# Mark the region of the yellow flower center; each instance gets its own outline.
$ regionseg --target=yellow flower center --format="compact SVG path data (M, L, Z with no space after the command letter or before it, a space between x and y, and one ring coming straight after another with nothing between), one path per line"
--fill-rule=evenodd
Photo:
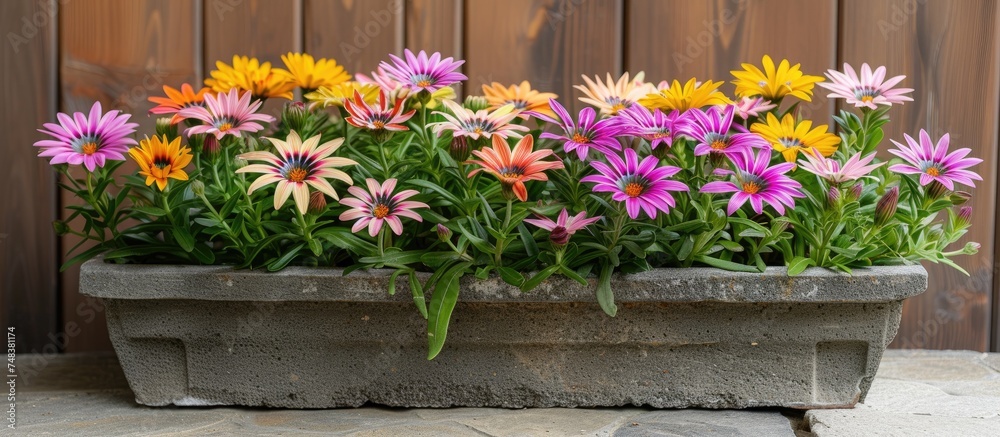
M223 123L223 124L219 126L218 130L221 132L225 132L231 129L232 129L232 124L227 122L228 123Z
M761 187L758 183L754 182L744 182L742 185L742 190L746 193L751 194L755 194L760 191Z
M385 123L381 121L374 121L373 123L372 121L373 128L376 130L383 129L385 125Z
M940 176L940 170L936 167L931 167L927 168L925 172L930 176L935 177Z
M626 106L622 103L618 103L611 106L610 110L612 114L616 114L620 111L626 109Z
M82 145L82 152L86 155L93 155L98 149L98 147L96 143L92 142L88 142Z
M384 218L388 215L390 211L389 207L383 204L376 204L373 209L373 213L374 217L379 219Z
M634 198L640 196L643 192L645 188L640 183L631 182L625 185L624 191L627 196Z
M425 79L423 80L418 81L416 85L419 87L427 87L431 85L432 84L430 80Z
M722 140L714 140L710 145L710 147L714 150L725 150L727 147L727 143Z
M287 179L293 182L303 182L306 177L308 176L308 172L304 169L300 168L295 168L288 172Z
M474 128L473 132L479 134L483 132L483 129L481 127L477 127L475 128Z
M864 102L869 102L873 101L873 96L867 95L865 95L861 97L861 101Z
M508 172L504 172L499 175L499 178L503 180L509 180L507 181L515 180L519 179L522 175L520 173Z
M590 139L585 136L579 133L574 133L572 137L572 141L578 143L589 143Z

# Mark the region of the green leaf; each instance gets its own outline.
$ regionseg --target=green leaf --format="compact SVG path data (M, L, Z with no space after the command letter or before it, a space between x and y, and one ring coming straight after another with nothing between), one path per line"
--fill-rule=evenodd
M484 266L476 269L474 276L480 280L485 280L489 278L489 275L492 269L492 266Z
M99 244L67 260L60 268L60 272L62 272L74 265L88 260L106 251L107 247L102 244Z
M267 264L267 269L270 271L277 271L282 269L286 267L298 254L305 246L305 243L300 243L287 252L279 258Z
M323 254L323 249L322 245L319 240L315 239L309 239L308 242L308 246L310 250L314 255L318 257Z
M519 235L528 256L534 256L538 255L539 251L538 247L532 234L522 222L518 227Z
M460 278L472 263L464 262L452 267L444 273L435 285L428 314L428 329L427 333L429 343L428 360L431 360L441 352L445 342L450 318L458 299Z
M597 295L598 303L608 316L614 317L617 312L617 307L614 302L613 292L611 288L611 279L613 268L610 264L605 264L602 268L598 280Z
M462 207L463 204L459 198L449 191L434 183L429 181L418 179L412 179L407 182L410 184L429 189L440 196L444 200L454 206L458 207Z
M788 263L787 272L788 276L796 276L802 273L807 267L814 266L815 262L813 259L799 256L794 258Z
M525 281L520 287L521 291L526 292L531 290L536 287L543 281L559 270L560 266L554 265L546 268L540 271L533 276L529 279Z
M423 289L416 275L416 272L411 270L409 274L409 280L410 288L413 298L413 300L423 318L428 320L428 312Z
M524 277L516 270L509 267L500 267L497 269L503 281L513 286L520 287L525 281Z
M153 206L131 206L130 210L142 213L150 216L157 217L162 217L167 215L167 211L161 208Z
M578 282L582 285L589 285L586 279L575 271L570 269L565 266L560 266L560 273Z
M176 227L171 230L171 235L176 239L178 243L185 252L190 252L193 250L195 243L195 238L186 227Z
M403 265L420 262L421 256L425 253L420 250L415 250L411 251L397 251L387 252L382 256L361 257L358 262L369 264L380 265Z
M758 273L762 272L756 266L750 266L734 262L706 256L697 256L695 260L710 266L730 271Z
M396 281L399 275L405 272L410 269L396 269L390 276L388 282L388 294L391 296L395 294L396 290Z

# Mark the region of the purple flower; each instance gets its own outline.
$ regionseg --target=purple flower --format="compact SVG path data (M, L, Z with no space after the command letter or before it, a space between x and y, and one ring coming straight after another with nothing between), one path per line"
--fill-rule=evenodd
M912 101L911 97L904 95L914 90L909 88L900 88L892 89L906 77L902 75L885 80L886 68L881 66L872 71L870 66L866 63L862 65L860 78L850 64L844 63L844 72L840 72L830 69L825 75L832 81L825 83L816 84L831 91L827 98L843 98L847 103L852 104L856 107L866 107L872 109L877 109L878 105L902 104L907 101Z
M852 156L842 165L834 159L822 156L818 149L813 148L810 153L802 153L807 161L800 161L801 168L825 179L832 184L838 184L849 181L858 179L867 175L886 163L879 163L868 165L875 157L874 153L862 158L860 153L856 154Z
M96 167L103 167L107 159L123 161L130 145L138 144L130 135L134 133L138 123L127 123L130 114L122 114L116 109L103 114L100 102L94 102L88 117L79 111L70 116L64 113L57 113L58 123L45 123L38 131L55 138L55 140L39 140L33 145L43 149L38 156L43 157L51 157L50 164L59 164L82 165L92 173Z
M974 188L974 180L983 180L979 175L966 169L982 162L979 158L965 158L972 150L964 147L948 154L950 136L946 134L940 138L935 146L928 133L922 129L919 134L919 143L909 135L904 134L908 147L893 140L891 141L899 148L888 151L908 162L904 164L897 164L889 167L889 171L908 174L920 174L920 185L927 185L933 181L937 181L949 190L954 190L954 183L960 183Z
M392 64L383 61L379 65L389 76L414 92L425 91L432 93L444 87L466 80L466 76L456 71L465 61L456 61L451 57L442 59L440 53L436 52L429 57L425 51L421 51L416 55L408 48L404 52L405 61L397 56L389 54Z
M591 166L600 173L583 177L580 182L596 183L593 192L611 192L613 200L620 202L624 201L629 218L637 219L641 208L650 218L655 219L658 210L667 213L676 203L669 191L689 191L684 183L666 179L679 172L680 168L672 166L657 166L660 160L654 156L648 156L639 163L637 153L631 149L625 149L625 161L616 154L611 153L606 155L609 165L598 161L591 162Z
M563 208L555 221L543 216L539 216L539 219L525 219L524 221L545 230L550 231L550 240L557 246L561 246L567 244L570 237L578 231L595 222L600 220L602 216L587 218L585 210L574 216L570 217L566 208Z
M550 99L550 108L559 116L558 120L539 112L531 112L532 115L548 122L558 124L564 131L565 135L559 135L547 132L542 133L540 138L560 140L564 141L564 148L567 153L575 150L580 160L586 160L591 146L605 154L609 154L622 148L615 137L620 133L620 127L616 118L609 118L596 121L596 111L589 107L582 109L579 113L579 123L573 120L566 109L554 99Z
M698 142L694 150L694 154L699 156L711 153L719 153L731 156L738 155L753 148L769 148L768 142L759 135L748 132L743 126L733 123L735 108L730 105L721 110L717 107L709 108L706 112L696 108L689 111L689 121L682 129L683 133Z
M772 206L779 214L784 215L785 207L794 208L794 197L805 197L800 191L801 185L786 175L795 165L794 163L782 163L769 167L771 156L770 150L761 150L756 156L751 149L747 148L738 153L729 156L735 166L733 177L735 181L715 181L707 183L701 188L700 193L720 193L735 192L728 204L727 214L731 215L749 200L754 211L759 214L763 212L763 202Z
M620 122L621 134L631 135L642 138L648 141L652 149L656 149L659 144L665 144L670 147L675 136L687 121L687 116L681 115L680 111L674 110L665 115L660 109L650 110L640 105L634 105L619 112L617 117Z

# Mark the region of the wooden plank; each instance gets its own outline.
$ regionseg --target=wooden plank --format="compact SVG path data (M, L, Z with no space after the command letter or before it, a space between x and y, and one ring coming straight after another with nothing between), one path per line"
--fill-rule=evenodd
M972 274L969 278L945 266L927 265L930 286L924 295L906 300L901 328L892 347L987 350L994 280L997 177L996 170L1000 84L998 61L1000 54L1000 11L996 2L937 2L844 0L842 6L841 57L856 68L863 62L886 66L890 75L906 74L905 86L914 88L913 101L891 112L892 121L887 126L885 137L901 141L903 132L914 135L923 127L935 138L950 132L952 147L971 147L974 155L985 160L975 170L985 178L973 191L973 227L964 241L978 241L983 245L979 255L959 258L958 262Z
M403 0L306 0L303 6L304 14L304 46L306 51L316 57L333 58L352 74L360 72L367 74L374 70L382 60L387 60L390 53L401 54L404 42L403 28L405 5Z
M6 29L0 68L2 92L6 103L0 110L0 128L6 135L0 147L5 158L0 161L0 177L5 188L0 191L0 263L0 328L14 327L16 349L20 354L30 351L47 354L57 352L60 345L48 336L57 334L57 241L50 224L56 217L56 175L45 160L37 157L38 150L31 145L36 141L47 137L35 131L42 123L56 120L56 49L57 11L55 1L0 2L0 28Z
M407 0L405 7L405 47L415 51L424 50L428 52L440 52L445 57L450 56L462 60L463 4L462 0ZM457 96L462 97L461 84L455 88Z

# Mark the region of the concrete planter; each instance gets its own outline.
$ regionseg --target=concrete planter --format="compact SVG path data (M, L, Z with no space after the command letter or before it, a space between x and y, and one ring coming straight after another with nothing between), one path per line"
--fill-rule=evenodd
M655 407L743 408L747 407L848 408L864 398L885 348L897 332L903 299L925 291L927 274L920 266L871 268L848 276L814 268L793 279L781 268L769 268L765 274L732 273L708 268L664 269L616 278L613 284L620 312L616 318L606 317L595 301L593 289L557 277L525 295L497 280L465 281L444 351L434 361L426 361L425 321L420 317L405 286L393 297L386 294L387 272L355 272L344 278L340 270L291 268L278 273L233 270L225 267L117 265L93 260L82 266L81 292L105 300L111 338L138 403L149 405L235 405L304 408L358 406L366 403L410 407L484 406L518 408L522 407L647 405Z

